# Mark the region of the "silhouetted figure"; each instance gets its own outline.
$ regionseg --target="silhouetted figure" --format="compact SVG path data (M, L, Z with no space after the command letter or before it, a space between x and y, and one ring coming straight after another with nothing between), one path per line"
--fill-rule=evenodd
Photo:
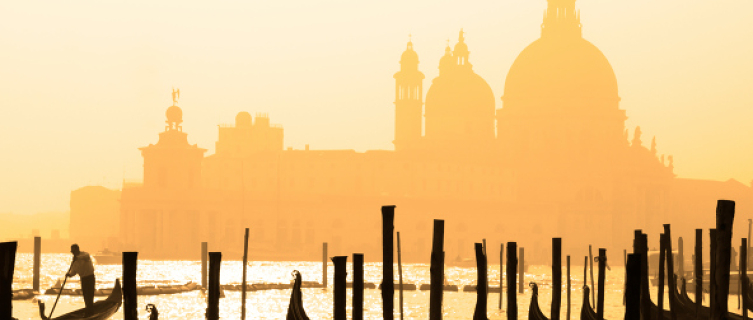
M147 304L146 309L149 313L149 320L158 320L159 314L159 313L155 305L153 304Z
M299 271L295 270L294 269L293 274L295 277L295 281L293 289L291 293L291 297L287 314L286 319L289 320L310 320L307 316L303 307L302 298L301 286L302 282L302 277Z
M95 290L95 284L94 267L90 255L86 252L82 252L77 244L73 244L71 247L71 252L73 255L73 260L70 272L65 276L72 277L78 274L80 278L81 288L85 304L87 315L93 303L93 299Z

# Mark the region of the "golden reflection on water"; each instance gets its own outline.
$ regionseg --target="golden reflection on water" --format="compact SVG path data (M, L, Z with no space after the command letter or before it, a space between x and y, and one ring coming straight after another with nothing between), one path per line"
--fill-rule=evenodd
M144 308L149 303L155 304L159 310L161 319L203 319L207 299L199 290L179 294L138 297L139 317L145 319L148 315ZM181 284L191 281L200 283L200 261L160 261L140 260L137 274L139 286L173 284ZM247 283L290 283L292 270L300 270L304 281L322 282L321 262L271 262L255 261L248 264ZM443 304L445 319L468 319L472 317L476 302L476 292L462 292L462 286L476 284L476 268L446 267L446 277L449 284L459 285L461 292L445 292ZM290 289L251 291L247 293L247 319L285 319L290 297ZM540 288L540 303L544 313L548 315L551 298L551 268L547 266L530 266L526 276L525 294L516 294L520 319L526 319L531 294L527 282L536 281ZM328 270L329 286L327 290L316 288L303 288L303 301L306 312L313 319L332 319L332 290L333 268L330 262ZM623 317L622 297L624 269L614 266L607 274L605 311L606 318L617 319ZM66 272L70 261L70 254L42 254L41 287L43 291L48 288ZM429 291L404 291L404 307L405 319L428 319ZM32 254L17 254L14 289L31 288L32 278ZM225 319L239 319L241 306L240 291L225 291L226 297L220 300L220 316ZM425 284L430 282L429 264L404 264L403 269L403 283ZM571 271L572 281L571 319L578 319L582 300L582 267L574 267ZM380 290L366 290L364 296L364 315L366 319L382 319L382 307ZM113 287L114 279L121 276L122 270L120 265L96 265L97 288ZM221 284L239 284L242 280L242 261L223 261L221 269ZM14 301L14 316L20 319L39 319L36 303L31 300ZM59 315L83 307L83 298L62 296L54 314ZM380 283L382 271L380 263L365 263L365 282ZM499 293L488 295L488 314L491 319L506 319L506 314L498 309ZM499 265L489 265L489 286L499 286ZM41 295L37 297L46 302L49 309L56 296L51 295ZM77 276L65 288L79 288ZM351 311L351 290L348 288L348 315ZM349 262L347 280L352 281L352 264ZM562 294L562 313L564 319L566 295ZM395 297L395 315L399 314L397 291ZM112 319L123 319L121 310ZM395 277L397 282L397 268L395 264ZM563 278L563 290L566 282ZM507 302L503 301L504 309Z

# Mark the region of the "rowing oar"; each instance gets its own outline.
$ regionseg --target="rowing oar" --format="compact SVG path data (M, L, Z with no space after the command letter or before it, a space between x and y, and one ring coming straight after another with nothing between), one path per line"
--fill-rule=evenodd
M75 261L75 258L74 261L72 261L70 266L64 277L64 280L62 284L54 304L51 310L50 314L47 319L51 319L57 303L62 292L68 277L68 274L72 268L72 266Z

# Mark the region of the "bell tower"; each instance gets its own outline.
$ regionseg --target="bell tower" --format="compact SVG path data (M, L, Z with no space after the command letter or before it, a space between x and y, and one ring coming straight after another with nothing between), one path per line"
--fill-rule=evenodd
M400 71L393 75L396 81L395 110L395 135L393 143L396 151L411 149L415 147L422 135L422 123L423 95L422 82L425 77L423 73L418 70L418 58L417 54L413 49L412 41L408 40L407 47L400 59Z

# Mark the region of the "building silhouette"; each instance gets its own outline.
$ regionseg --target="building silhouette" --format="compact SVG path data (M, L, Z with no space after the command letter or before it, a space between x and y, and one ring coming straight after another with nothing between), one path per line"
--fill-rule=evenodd
M403 236L403 255L407 261L428 261L431 244L431 219L446 219L446 260L472 256L472 244L485 237L492 244L514 240L527 249L527 258L547 258L551 237L563 237L565 251L582 252L589 244L616 249L630 248L633 228L652 234L660 232L662 223L672 222L677 235L691 236L694 228L712 226L715 201L721 197L737 200L737 210L751 210L751 187L735 181L720 182L676 178L672 156L659 155L654 137L647 148L639 127L629 131L625 126L626 110L620 109L617 79L609 61L598 48L582 37L580 17L573 0L549 0L539 37L521 52L507 73L501 107L495 110L495 94L485 80L474 72L463 29L452 49L449 44L438 64L439 75L431 81L425 99L418 55L410 40L399 61L400 69L395 75L395 130L392 150L297 150L283 148L283 128L271 124L267 114L237 113L234 125L220 125L215 154L204 156L206 150L190 144L181 128L182 112L175 99L167 111L167 125L157 143L140 149L144 158L143 184L123 184L120 202L120 238L123 249L141 251L147 256L197 258L200 241L210 241L210 249L228 253L230 258L240 257L244 227L251 228L250 249L253 259L319 259L321 242L328 242L332 254L366 253L367 260L380 260L381 205L397 204L396 228Z

